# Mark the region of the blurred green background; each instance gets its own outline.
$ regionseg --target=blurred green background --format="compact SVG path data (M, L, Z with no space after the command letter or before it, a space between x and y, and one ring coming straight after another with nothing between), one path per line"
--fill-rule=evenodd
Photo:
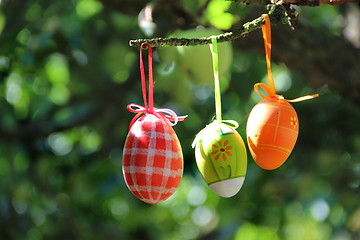
M211 72L211 65L191 69L181 55L181 48L163 47L154 49L155 106L165 108L171 108L180 115L189 114L188 118L174 127L183 148L185 169L183 179L176 193L163 203L151 206L138 200L126 187L121 170L122 150L130 122L134 115L125 109L128 103L143 104L140 82L138 47L129 47L128 40L173 35L182 30L213 27L223 31L234 29L266 12L266 8L259 5L254 6L222 0L180 1L153 0L148 6L149 1L111 0L74 0L50 1L2 0L0 4L0 240L22 239L36 240L47 239L167 239L242 239L341 240L360 239L360 127L359 94L344 94L342 86L348 80L339 78L337 84L309 81L313 75L318 79L323 68L312 65L312 71L304 72L296 68L314 64L325 65L336 60L316 48L308 49L306 44L293 45L302 52L312 52L309 56L297 54L300 60L314 58L314 62L293 65L291 61L282 61L292 50L276 43L283 39L275 33L273 39L274 59L272 66L277 92L289 99L320 92L320 98L293 104L299 116L300 130L297 143L287 162L277 170L269 171L260 169L248 154L248 167L244 185L237 195L228 199L219 197L208 187L197 169L191 144L196 134L211 121L215 113L212 81L200 80L198 76ZM261 98L254 93L253 86L256 82L267 82L267 75L261 31L257 30L231 43L228 57L230 61L227 71L221 76L223 118L239 121L239 131L244 140L247 117L252 108ZM299 25L308 26L322 36L319 46L332 46L332 37L344 42L359 56L359 18L359 4L342 6L301 7L296 10L300 14ZM287 42L291 43L302 29L291 32ZM273 27L280 33L289 31L289 25ZM350 58L349 63L360 66L359 58ZM251 38L259 42L241 44ZM353 79L360 80L360 75L353 74ZM315 60L321 55L326 61ZM345 76L349 71L345 70L339 73ZM308 38L313 37L309 31Z

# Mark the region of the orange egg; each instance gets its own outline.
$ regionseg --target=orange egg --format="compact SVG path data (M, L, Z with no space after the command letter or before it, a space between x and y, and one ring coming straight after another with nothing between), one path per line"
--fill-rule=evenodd
M252 156L255 162L262 168L269 170L275 169L281 166L286 160L290 154L297 140L299 126L297 114L294 109L287 101L282 98L269 97L258 103L251 111L248 119L246 128L248 145Z

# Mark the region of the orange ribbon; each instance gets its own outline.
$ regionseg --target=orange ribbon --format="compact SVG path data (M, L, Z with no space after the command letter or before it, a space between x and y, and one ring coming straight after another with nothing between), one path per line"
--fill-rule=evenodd
M319 96L318 94L310 95L308 95L294 99L290 100L284 99L284 97L276 94L274 82L271 70L271 64L270 66L271 58L271 31L270 20L268 14L264 14L261 16L263 16L265 20L265 24L262 26L262 30L264 41L266 57L267 70L268 74L269 86L263 83L257 83L254 85L254 89L256 93L258 93L261 97L266 98L277 98L280 100L285 100L289 102L298 102L311 99ZM261 94L258 89L260 86L268 95L268 96Z

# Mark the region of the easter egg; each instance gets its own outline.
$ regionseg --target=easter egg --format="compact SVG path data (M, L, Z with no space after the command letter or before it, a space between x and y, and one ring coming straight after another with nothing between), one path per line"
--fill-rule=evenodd
M289 156L297 140L299 126L297 114L294 109L286 100L279 98L271 98L267 98L258 103L251 111L248 119L246 128L248 145L252 156L255 162L262 168L269 170L275 169L281 166Z
M198 168L204 179L211 189L220 196L225 197L233 197L241 188L245 178L247 166L247 155L245 145L241 137L237 131L223 123L219 123L215 121L199 132L200 137L195 140L195 155Z
M147 203L152 204L160 203L170 197L176 190L182 177L183 171L183 158L181 146L175 132L167 120L153 114L146 114L141 117L132 125L125 142L123 153L122 169L126 184L132 193L141 200Z

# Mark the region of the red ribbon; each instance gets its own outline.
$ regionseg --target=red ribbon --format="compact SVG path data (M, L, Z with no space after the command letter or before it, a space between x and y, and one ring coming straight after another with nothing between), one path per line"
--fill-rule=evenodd
M148 43L143 43L140 48L140 67L142 87L143 98L144 102L144 107L138 104L132 103L127 106L127 108L130 112L137 113L134 117L130 123L129 131L132 126L139 117L143 114L153 114L158 117L166 120L172 126L177 125L178 121L182 121L188 116L177 116L175 112L170 109L160 109L154 108L153 91L153 80L152 57L152 49ZM149 102L147 102L146 84L144 67L142 55L142 50L145 44L147 45L148 51L148 60L149 82L149 91L148 95L149 99Z
M261 97L266 98L276 98L282 101L287 100L285 101L292 102L297 102L306 100L314 98L320 96L317 94L304 96L291 100L284 99L284 97L276 94L275 87L272 75L270 61L271 63L271 28L269 16L266 14L261 15L264 17L265 23L262 27L262 30L264 41L266 57L267 71L268 72L269 88L266 84L262 83L257 83L254 85L254 89L256 93L258 93ZM268 96L261 94L258 89L260 86L268 95Z

